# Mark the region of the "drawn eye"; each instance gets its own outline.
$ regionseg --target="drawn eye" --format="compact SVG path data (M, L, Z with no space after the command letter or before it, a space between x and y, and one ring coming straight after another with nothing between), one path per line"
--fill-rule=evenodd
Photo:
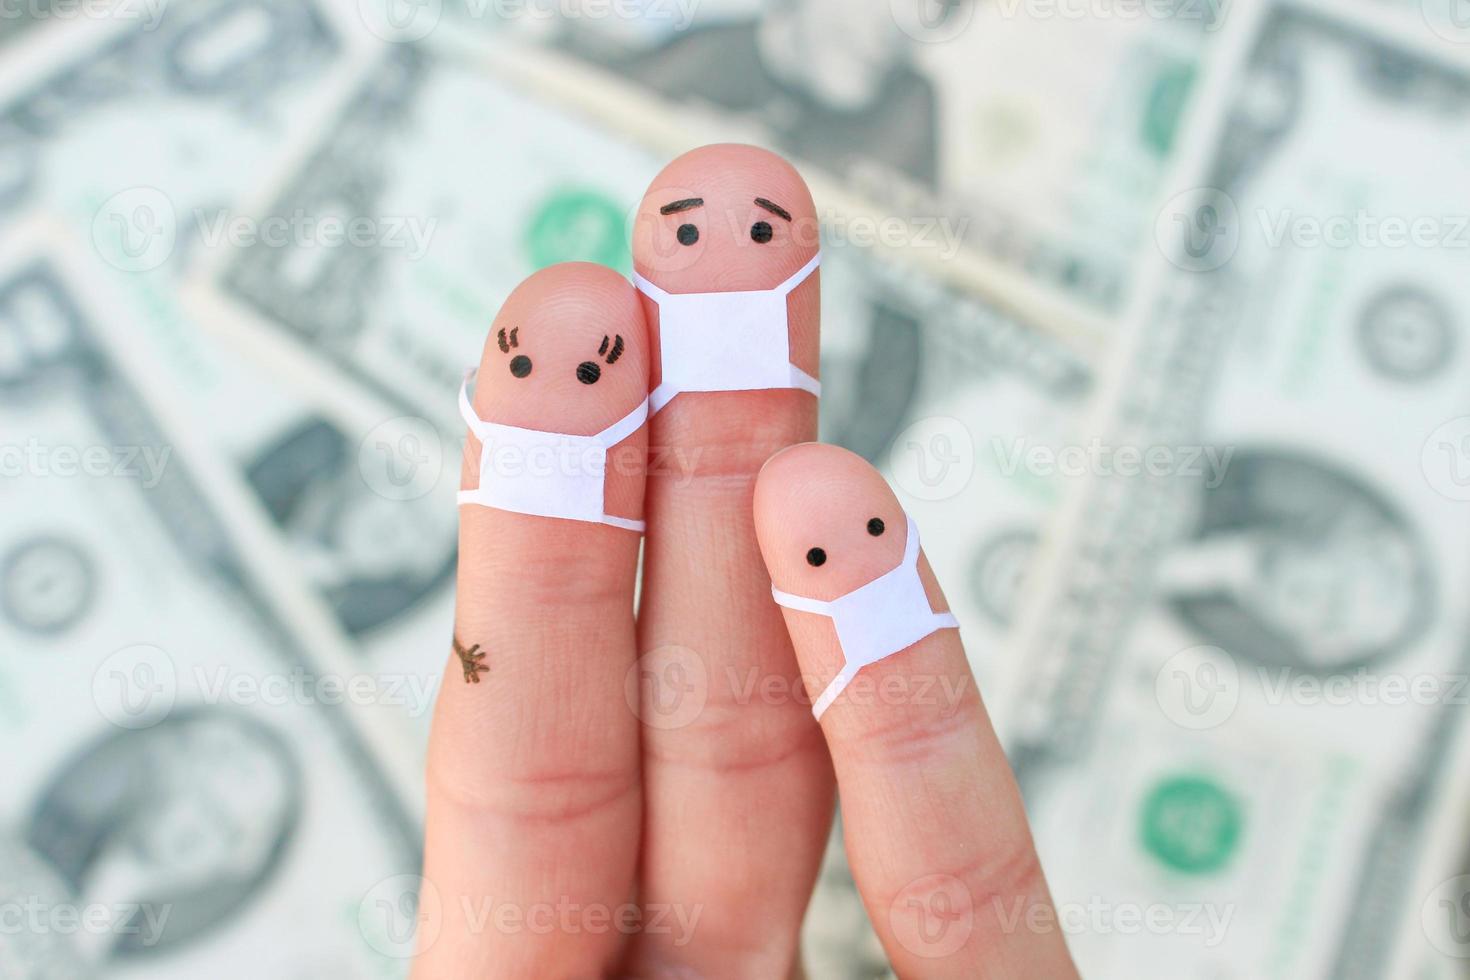
M869 534L876 537L882 535L885 530L885 525L882 519L877 517L872 517L867 523L867 530Z
M809 564L814 567L819 567L825 563L827 559L826 551L819 547L812 547L806 554L806 559Z
M585 361L578 365L576 372L576 376L581 383L589 385L597 382L601 376L601 369L599 365L592 361Z
M524 378L532 371L532 364L531 359L527 356L522 354L517 356L512 359L509 366L512 374L517 378Z
M750 233L752 240L759 244L765 244L772 240L773 234L772 226L767 222L763 221L759 221L752 225Z
M699 230L694 225L686 223L679 226L676 232L677 239L682 245L691 246L697 242L699 238Z

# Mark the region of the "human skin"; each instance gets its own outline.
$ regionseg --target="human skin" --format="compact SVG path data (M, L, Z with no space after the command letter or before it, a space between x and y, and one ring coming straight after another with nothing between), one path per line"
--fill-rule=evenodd
M843 663L830 619L776 606L770 588L832 599L897 565L908 530L898 500L868 463L843 450L813 444L818 401L802 389L680 393L628 442L653 462L607 490L608 513L648 519L639 604L634 618L637 534L604 525L462 507L456 645L485 650L488 669L468 683L459 654L451 654L430 740L424 919L414 977L781 977L799 974L799 935L841 788L848 857L876 930L901 977L1075 977L1060 930L1026 929L1027 911L1052 908L1015 784L985 712L956 631L945 628L864 669L817 723L804 692L818 693ZM620 417L660 380L658 305L611 274L544 271L517 290L489 330L474 407L482 419L554 431L593 433ZM653 179L634 226L635 268L669 293L771 289L803 266L817 250L815 205L795 169L763 149L718 145L686 153ZM791 363L817 374L819 271L787 296ZM555 905L583 910L544 932L472 922L461 910L490 900L523 912ZM590 340L616 328L628 339L628 372L582 387L574 373ZM548 365L545 387L519 384L497 342L500 327L524 322L521 345L537 342L530 379ZM934 611L946 609L941 588L921 555L918 568ZM629 902L643 911L642 925L624 931L606 925ZM470 437L462 486L476 486L480 446ZM695 198L703 205L663 215L668 202ZM790 222L753 203L758 196L790 213ZM695 246L679 241L682 224L698 226ZM829 556L819 568L804 559L814 545ZM883 534L869 533L870 518L882 517Z

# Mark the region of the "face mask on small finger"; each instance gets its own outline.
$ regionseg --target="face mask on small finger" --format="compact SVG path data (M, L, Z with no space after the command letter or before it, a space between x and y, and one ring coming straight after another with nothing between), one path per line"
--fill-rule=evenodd
M959 627L958 620L950 613L937 613L932 610L918 568L920 545L917 527L912 518L906 518L907 535L904 554L898 566L864 585L833 600L818 600L785 592L772 585L773 598L782 606L829 617L833 620L844 657L844 667L812 704L813 715L818 719L863 667L898 653L940 629Z

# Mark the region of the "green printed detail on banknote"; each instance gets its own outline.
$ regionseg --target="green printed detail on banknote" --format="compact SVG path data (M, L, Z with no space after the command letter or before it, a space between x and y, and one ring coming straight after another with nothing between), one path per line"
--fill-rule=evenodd
M1036 574L1040 595L1022 630L1022 653L1036 668L1024 681L1011 746L1058 903L1085 910L1089 895L1109 895L1106 914L1147 910L1170 925L1133 934L1111 925L1080 930L1072 942L1080 963L1156 976L1383 977L1397 946L1422 944L1414 869L1457 859L1427 832L1447 808L1466 813L1449 764L1464 714L1450 686L1470 668L1469 547L1454 440L1470 411L1465 322L1470 303L1469 253L1434 237L1393 241L1415 222L1453 234L1445 203L1466 180L1469 76L1411 48L1395 47L1333 18L1279 7L1264 17L1199 148L1202 166L1162 219L1155 290L1140 302L1102 412L1101 443L1150 455L1164 465L1135 474L1095 473L1078 483L1062 515L1063 536Z

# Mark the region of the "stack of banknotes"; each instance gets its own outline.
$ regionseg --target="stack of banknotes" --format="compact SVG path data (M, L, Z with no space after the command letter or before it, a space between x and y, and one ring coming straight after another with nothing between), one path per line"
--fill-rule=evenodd
M452 625L460 432L452 396L507 291L537 267L582 259L629 272L628 223L642 190L668 157L705 141L756 141L790 156L812 185L824 227L822 436L877 463L920 525L1022 786L1067 939L1085 976L1201 980L1466 976L1470 945L1470 205L1470 17L1451 0L625 0L30 0L0 5L0 750L0 977L403 977L414 942L425 741ZM808 976L868 979L890 975L847 870L838 825L805 928Z

